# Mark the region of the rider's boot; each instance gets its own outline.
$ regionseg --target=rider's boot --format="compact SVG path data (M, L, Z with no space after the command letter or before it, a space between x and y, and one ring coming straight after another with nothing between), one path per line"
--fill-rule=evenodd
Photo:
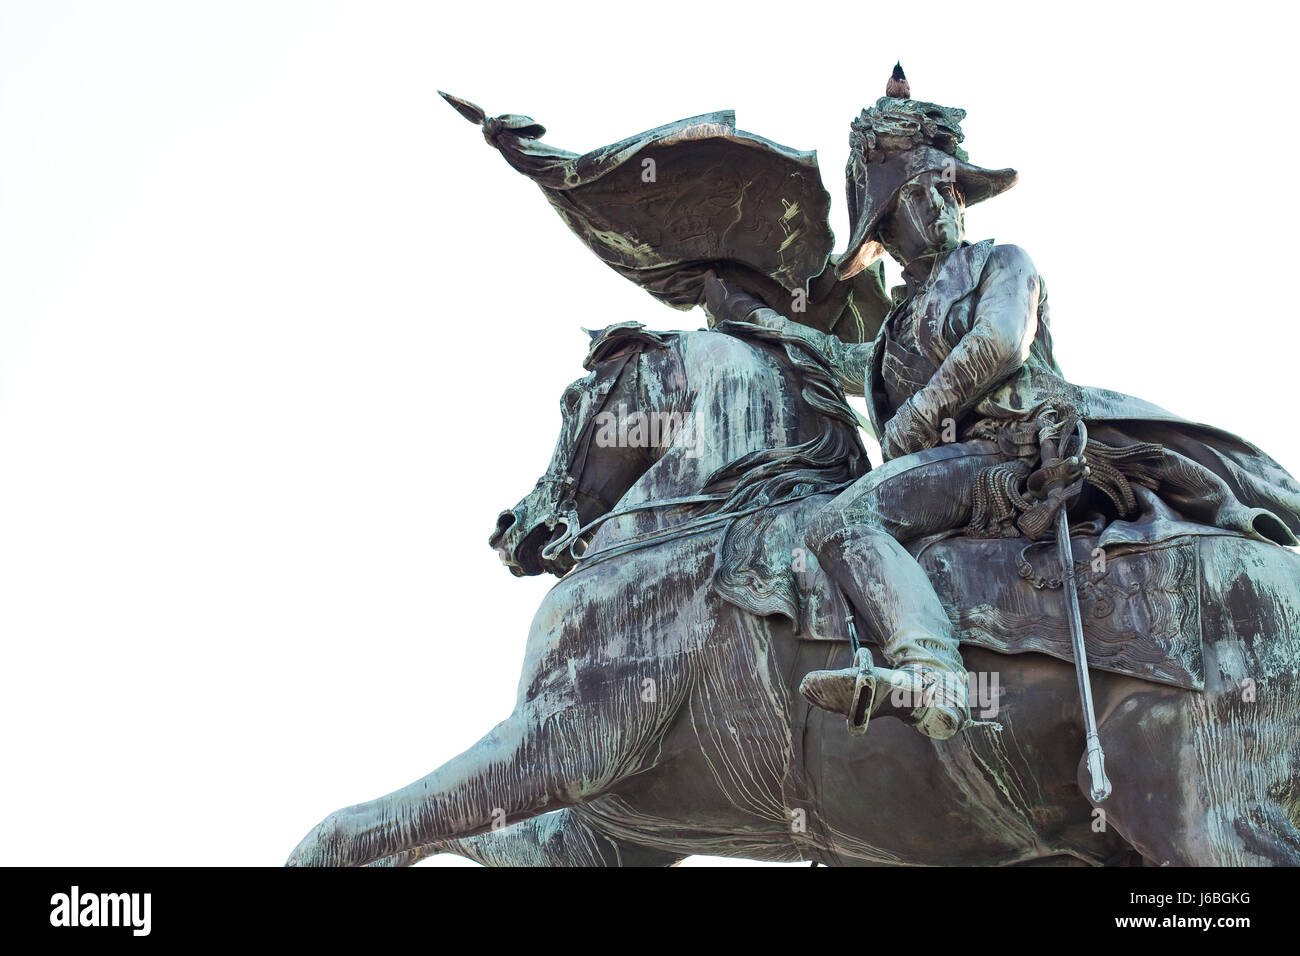
M892 703L899 715L926 736L940 740L953 736L969 722L968 677L950 621L924 571L904 548L886 533L872 528L852 527L838 531L813 547L822 565L880 641L880 649L891 668L875 667L865 649L856 656L853 666L839 670L813 671L805 677L800 690L815 705L845 715L853 732L863 733L872 714Z

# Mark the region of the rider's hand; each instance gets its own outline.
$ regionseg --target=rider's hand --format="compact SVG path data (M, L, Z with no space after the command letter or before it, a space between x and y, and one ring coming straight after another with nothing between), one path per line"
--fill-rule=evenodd
M752 323L772 328L780 328L785 320L764 305L762 301L743 289L717 276L714 272L710 271L705 278L704 289L705 306L715 324L725 321L739 321Z
M704 303L715 324L725 321L747 321L747 313L753 308L762 304L711 271L706 276L704 287Z
M939 434L923 415L919 412L913 400L909 399L901 406L893 417L886 423L881 440L882 455L885 460L890 460L937 445L939 441Z

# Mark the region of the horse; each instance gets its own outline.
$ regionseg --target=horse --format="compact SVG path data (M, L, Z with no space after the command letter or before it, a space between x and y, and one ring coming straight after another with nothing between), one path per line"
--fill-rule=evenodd
M596 335L581 378L561 398L563 424L550 465L529 494L501 514L488 541L514 575L557 574L532 623L514 711L469 749L408 787L328 815L293 851L288 865L406 865L442 852L490 865L660 866L696 855L835 865L1297 865L1300 853L1300 556L1278 545L1238 536L1189 537L1198 557L1204 690L1093 669L1093 696L1114 794L1102 805L1089 798L1076 674L1072 662L1040 653L1003 654L969 642L961 647L967 670L998 677L997 717L938 742L887 716L873 718L865 734L852 735L841 716L813 707L798 690L810 670L848 666L853 654L845 635L808 641L783 575L734 559L737 553L803 560L802 527L834 494L870 468L852 412L824 363L796 339L738 322L708 330L658 333L627 323Z

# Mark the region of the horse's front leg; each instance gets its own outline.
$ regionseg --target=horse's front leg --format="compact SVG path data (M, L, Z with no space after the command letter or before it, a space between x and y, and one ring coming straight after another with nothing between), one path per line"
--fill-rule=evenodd
M474 836L421 847L374 862L373 866L409 866L431 856L444 853L458 855L487 866L608 867L636 867L673 866L682 859L683 855L630 843L602 832L593 826L583 815L581 807L571 807L540 815Z
M471 836L597 795L615 779L624 737L617 727L602 726L601 716L585 706L551 714L542 720L526 705L467 750L423 778L382 798L336 811L315 827L292 853L286 865L359 866L432 844Z

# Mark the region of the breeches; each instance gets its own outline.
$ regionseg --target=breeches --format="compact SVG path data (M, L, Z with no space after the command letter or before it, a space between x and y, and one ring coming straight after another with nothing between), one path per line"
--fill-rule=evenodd
M995 443L984 439L943 445L892 460L863 476L829 503L813 517L808 532L808 544L817 552L830 536L845 528L854 527L885 532L901 544L937 532L964 527L970 519L972 491L976 477L981 470L1004 459Z

